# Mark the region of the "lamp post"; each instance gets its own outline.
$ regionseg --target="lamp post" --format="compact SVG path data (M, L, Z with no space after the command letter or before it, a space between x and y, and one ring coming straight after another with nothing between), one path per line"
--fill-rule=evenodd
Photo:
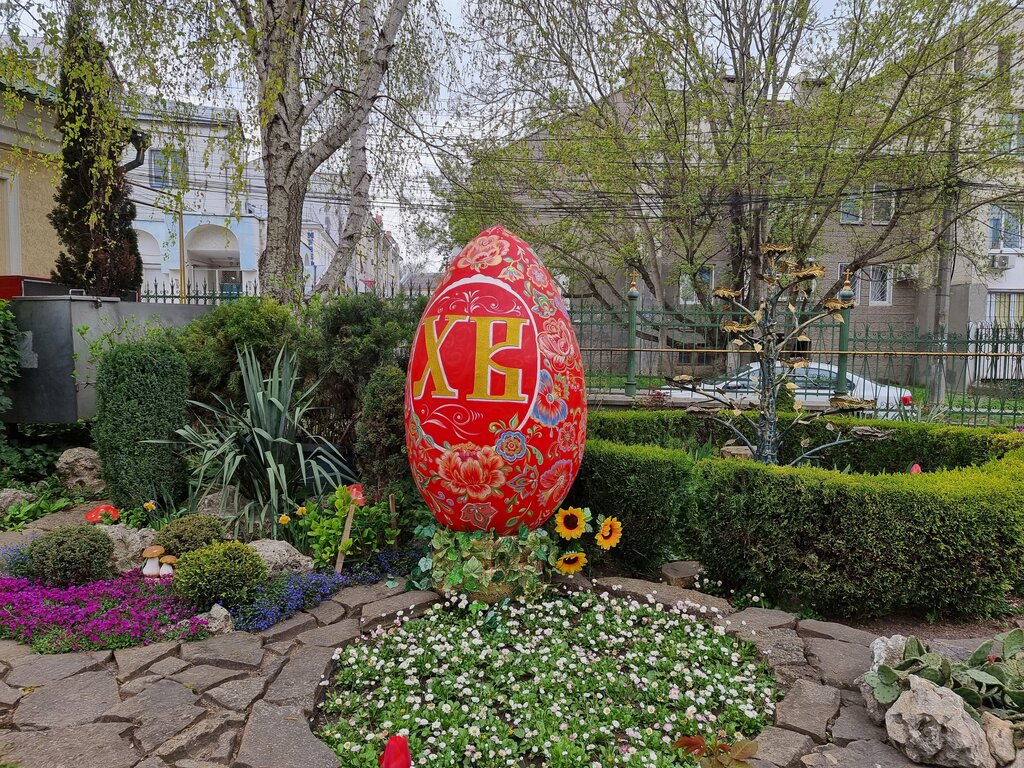
M847 396L847 352L849 340L850 311L855 295L851 283L852 275L850 270L846 270L844 283L836 297L846 306L841 310L842 316L842 322L840 326L839 339L838 374L835 396Z
M629 303L628 314L627 358L626 363L626 379L624 387L626 396L632 398L636 393L636 344L637 322L637 305L640 294L637 285L637 274L634 270L630 287L627 295Z

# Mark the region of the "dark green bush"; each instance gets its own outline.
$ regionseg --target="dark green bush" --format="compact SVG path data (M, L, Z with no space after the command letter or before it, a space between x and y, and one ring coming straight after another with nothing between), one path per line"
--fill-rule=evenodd
M157 532L153 543L164 547L167 553L179 556L225 539L227 534L225 525L219 518L206 514L189 514L171 521Z
M60 587L83 584L109 577L111 573L109 563L113 550L112 540L98 528L86 526L68 526L49 531L39 538L32 541L28 549L28 572L35 581Z
M588 506L594 514L618 517L623 524L622 542L610 552L610 557L637 574L654 575L665 561L688 553L686 521L681 512L687 505L689 480L693 465L686 452L651 446L628 446L597 439L588 439L580 472L566 505Z
M414 487L406 451L404 425L404 396L406 376L402 370L393 364L385 364L376 369L366 386L363 397L363 406L357 424L356 458L360 476L365 492L374 500L385 498L391 492L414 493Z
M883 441L857 441L830 449L817 463L827 468L850 466L855 472L906 472L912 464L919 463L925 471L954 468L984 463L1024 444L1024 435L1001 427L984 428L937 425L924 423L831 417L811 420L808 425L799 425L787 434L781 451L780 463L788 463L805 450L799 445L803 439L810 439L810 446L824 444L836 438L825 424L831 423L845 433L854 426L867 426L890 432L891 437ZM705 418L680 410L650 411L591 411L588 417L588 435L625 444L650 444L673 448L702 443L709 439L719 446L731 437L727 430ZM791 414L780 414L780 425L785 429L796 417Z
M228 609L240 604L267 582L268 576L266 566L254 549L240 542L230 541L212 544L185 554L179 560L175 570L174 589L183 598L189 601L202 611L208 610L213 604L219 603Z
M799 469L769 467L751 462L713 459L697 463L693 475L691 533L696 557L705 565L708 576L740 591L762 592L783 605L801 605L830 616L878 615L905 612L928 616L985 616L1001 609L1007 587L1020 576L1024 554L1024 480L1021 451L992 466L913 475L849 475L815 468Z
M241 398L243 393L237 350L247 346L253 350L264 367L269 369L282 347L295 339L299 331L298 325L289 309L272 299L256 297L243 297L221 304L210 312L192 321L174 336L175 342L186 361L192 384L192 399L210 403L214 395L230 399Z
M374 294L359 294L343 294L321 302L313 302L303 314L302 342L297 347L300 353L300 364L308 380L323 380L317 391L316 404L321 410L313 416L317 421L317 432L337 443L351 448L355 441L355 421L364 390L372 373L385 364L393 364L404 370L407 364L410 343L423 306L403 299L386 300Z
M152 442L175 439L175 431L186 423L189 382L185 361L172 344L166 341L139 341L116 345L101 358L97 378L97 410L94 438L102 462L104 479L112 501L117 507L136 508L149 500L168 493L176 497L183 493L185 485L184 466L173 444Z
M21 355L20 348L22 332L18 327L8 301L0 301L0 413L7 411L11 406L11 401L6 393L11 384L19 376Z

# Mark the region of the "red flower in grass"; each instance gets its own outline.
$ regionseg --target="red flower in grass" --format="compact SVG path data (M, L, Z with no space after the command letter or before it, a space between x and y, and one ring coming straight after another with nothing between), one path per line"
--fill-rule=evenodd
M910 470L910 474L922 474L922 469L920 464L916 463L912 465Z
M403 736L392 736L387 743L384 752L379 758L379 762L380 768L411 768L412 764L412 760L407 738Z
M119 510L115 507L108 504L104 504L95 507L85 514L85 521L91 524L103 523L107 521L116 522L120 516Z
M365 506L365 498L361 484L353 484L346 487L353 503L359 506Z

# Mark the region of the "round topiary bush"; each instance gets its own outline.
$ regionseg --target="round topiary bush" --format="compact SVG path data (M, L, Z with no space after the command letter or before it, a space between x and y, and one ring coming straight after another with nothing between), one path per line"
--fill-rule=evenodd
M190 514L172 521L158 531L154 539L154 544L163 546L168 553L180 557L185 554L225 539L227 534L225 524L219 519L209 514Z
M265 564L254 549L237 541L215 543L187 553L180 558L175 571L174 588L181 597L193 603L201 610L207 610L217 602L228 608L239 604L268 580L268 574Z
M59 587L84 584L111 576L109 562L113 552L113 541L97 527L69 526L50 531L30 544L28 550L28 572L33 580Z

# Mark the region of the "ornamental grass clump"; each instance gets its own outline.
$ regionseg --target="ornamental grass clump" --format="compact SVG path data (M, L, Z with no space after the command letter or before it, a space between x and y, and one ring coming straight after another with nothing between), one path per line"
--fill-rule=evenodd
M542 765L548 768L679 765L688 764L676 747L683 736L699 736L716 743L735 743L751 738L772 722L777 695L774 682L750 645L673 608L586 593L528 603L510 601L491 607L456 596L430 610L425 617L379 631L378 638L336 650L336 675L322 706L324 714L318 736L333 748L346 768L374 768L391 735L405 735L416 761L443 768L473 764L488 768L520 768L524 765Z
M38 653L58 653L87 650L107 650L131 647L168 639L197 639L205 635L205 622L197 618L193 607L175 596L168 580L144 579L139 572L130 572L117 578L93 582L82 586L48 587L17 578L0 578L0 637L28 644Z

